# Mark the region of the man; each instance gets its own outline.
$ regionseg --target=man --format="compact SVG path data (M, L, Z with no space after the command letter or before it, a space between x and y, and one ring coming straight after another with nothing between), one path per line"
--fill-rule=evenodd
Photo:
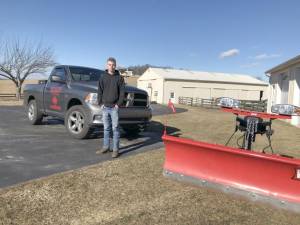
M116 68L116 59L111 57L107 59L107 70L101 76L98 85L98 103L102 108L102 117L104 128L104 136L103 145L102 149L96 152L97 154L102 153L102 154L108 152L110 148L110 139L111 127L113 132L113 150L112 157L115 158L119 156L119 141L120 137L119 126L119 116L118 112L119 108L122 104L124 99L124 80Z

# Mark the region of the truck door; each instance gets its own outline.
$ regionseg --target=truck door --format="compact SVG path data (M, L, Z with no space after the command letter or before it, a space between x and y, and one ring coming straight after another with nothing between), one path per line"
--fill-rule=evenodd
M44 107L47 114L57 116L63 117L64 116L65 106L65 94L67 90L66 76L66 72L64 68L62 67L56 67L52 72L45 87L44 94Z

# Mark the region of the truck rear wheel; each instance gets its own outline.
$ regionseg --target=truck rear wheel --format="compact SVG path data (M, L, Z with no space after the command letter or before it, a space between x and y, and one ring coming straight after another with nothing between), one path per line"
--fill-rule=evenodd
M26 113L27 111L27 116L29 121L32 125L36 125L41 124L43 117L43 115L39 110L37 106L36 100L32 99L34 100L30 100L27 106Z
M65 126L70 135L78 139L83 139L88 138L92 130L89 126L87 122L87 116L83 106L79 105L75 105L70 108L67 112L65 118Z

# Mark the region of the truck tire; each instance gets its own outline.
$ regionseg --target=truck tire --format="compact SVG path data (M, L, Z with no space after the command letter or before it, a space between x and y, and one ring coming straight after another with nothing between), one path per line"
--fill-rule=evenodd
M87 122L87 115L82 105L75 105L70 108L66 113L64 123L65 121L65 126L67 130L71 136L77 139L83 139L88 138L91 132L92 132L92 128L90 128Z
M37 106L36 100L33 99L32 101L31 99L27 105L27 110L26 108L27 116L29 121L32 125L36 125L41 124L41 123L43 119L43 115L39 110Z
M126 134L127 135L134 136L139 134L142 130L140 126L138 125L132 125L128 126L124 125L123 127L122 125L122 128Z

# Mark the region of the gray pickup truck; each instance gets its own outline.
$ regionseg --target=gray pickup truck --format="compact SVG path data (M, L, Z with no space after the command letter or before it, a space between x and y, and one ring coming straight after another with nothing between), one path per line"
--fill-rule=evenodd
M64 119L64 123L67 130L73 137L80 139L87 138L94 130L94 128L103 126L102 119L102 111L97 101L97 95L98 81L103 71L97 69L77 66L60 65L55 67L52 71L48 79L45 83L37 84L29 84L24 87L24 104L28 118L31 124L40 124L45 116L52 116ZM152 113L147 92L131 86L125 85L125 98L123 104L119 109L119 118L120 124L125 132L137 133L147 126L152 116Z

